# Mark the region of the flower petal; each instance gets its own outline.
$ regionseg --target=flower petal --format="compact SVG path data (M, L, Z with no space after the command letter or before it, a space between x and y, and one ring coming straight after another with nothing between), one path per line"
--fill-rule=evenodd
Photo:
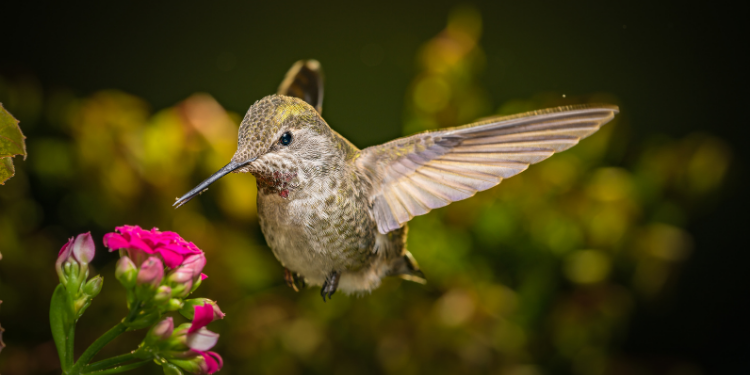
M206 363L207 367L206 371L208 374L212 374L220 370L223 366L223 360L219 354L215 352L200 352L204 359Z
M184 258L183 256L175 252L167 250L163 248L158 248L157 253L161 255L164 260L165 265L169 268L175 268L179 266L182 262Z
M223 359L218 353L211 351L206 353L212 356L217 360L219 367L218 369L221 369L223 366Z
M144 242L144 241L137 237L134 237L130 239L129 244L129 248L132 248L141 250L149 254L154 254L155 252L153 248Z
M69 257L70 250L70 246L73 242L74 238L71 237L67 243L63 245L58 254L58 258L64 257L65 258Z
M191 326L188 331L188 334L195 332L204 327L214 320L214 309L210 304L206 303L201 306L196 304L193 320Z
M109 233L104 236L103 242L105 246L110 249L110 252L120 249L129 248L129 242L121 235L117 233Z
M205 328L202 328L194 332L188 334L186 338L186 342L187 346L194 350L201 351L206 351L214 347L218 341L219 334L210 331Z

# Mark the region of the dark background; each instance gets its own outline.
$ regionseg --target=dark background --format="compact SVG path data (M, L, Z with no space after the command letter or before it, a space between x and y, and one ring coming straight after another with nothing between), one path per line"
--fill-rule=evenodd
M550 90L573 95L607 91L620 98L622 116L627 116L635 141L660 132L676 138L699 130L721 137L733 148L732 172L720 204L697 217L687 228L694 236L698 250L686 263L670 301L636 310L621 350L637 358L687 357L700 365L708 375L750 372L747 357L748 285L747 208L745 189L747 83L747 13L726 4L703 2L652 3L648 1L496 2L473 2L485 21L481 43L488 60L482 80L496 106L510 99ZM104 2L71 4L66 2L4 2L0 7L0 75L5 77L34 76L44 88L64 87L84 96L101 89L116 88L145 99L155 110L173 105L196 91L209 92L227 109L241 114L256 100L275 91L279 81L292 62L302 58L317 58L326 71L325 116L329 123L361 148L400 136L404 96L415 70L414 55L420 44L440 31L455 1L395 3L371 2L206 2ZM362 48L373 43L383 47L383 61L373 67L362 62ZM19 114L22 127L29 136L41 130L27 127Z

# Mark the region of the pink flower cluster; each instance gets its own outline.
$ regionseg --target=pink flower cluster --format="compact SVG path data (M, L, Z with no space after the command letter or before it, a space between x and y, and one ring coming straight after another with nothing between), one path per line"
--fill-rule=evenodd
M126 225L115 228L118 233L109 233L104 236L104 245L112 251L122 249L126 250L129 256L136 264L140 264L148 256L143 253L151 255L157 254L161 256L166 267L171 268L175 268L181 264L190 255L203 253L195 244L186 241L175 232L167 231L161 232L156 227L149 231L143 229L138 226L131 226Z
M156 228L145 230L137 226L125 226L116 227L116 232L104 235L104 244L112 251L119 250L123 253L118 264L116 275L121 282L128 287L132 287L130 280L134 280L134 285L141 285L150 284L153 289L164 283L163 288L168 288L172 297L183 298L190 294L207 276L201 273L206 263L205 255L194 243L188 242L174 232L160 231ZM130 278L133 272L137 273L137 278Z
M175 329L172 317L168 317L155 325L148 335L147 342L151 342L158 350L162 351L161 355L170 362L194 374L212 374L220 370L223 366L223 358L217 353L209 350L217 344L219 335L204 328L214 320L222 319L225 315L214 302L208 300L201 305L196 299L192 301L197 304L192 307L193 318L191 323L186 323Z

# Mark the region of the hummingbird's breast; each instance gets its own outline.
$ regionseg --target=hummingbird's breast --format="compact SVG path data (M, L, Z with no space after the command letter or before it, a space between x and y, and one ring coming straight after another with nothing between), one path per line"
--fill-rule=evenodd
M345 165L331 167L322 174L315 170L277 170L255 178L258 184L258 210L261 228L274 254L285 267L304 276L313 284L321 283L331 271L355 271L367 265L376 254L373 250L377 231L376 224L369 215L365 190L360 177Z

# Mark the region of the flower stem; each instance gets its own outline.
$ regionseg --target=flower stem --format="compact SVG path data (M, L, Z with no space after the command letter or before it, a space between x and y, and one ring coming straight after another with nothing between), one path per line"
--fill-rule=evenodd
M152 360L148 359L150 360L146 360L126 365L116 367L104 370L88 372L82 373L89 375L100 375L113 374L128 371L139 367L145 364L150 362Z
M84 367L85 372L92 372L105 369L112 366L119 365L126 362L137 359L143 359L136 356L136 352L131 352L106 359L93 363Z
M71 368L74 363L74 346L75 326L75 322L70 324L66 338L66 353L65 357L66 363L64 364L64 368Z
M122 333L126 331L127 327L124 321L119 323L106 332L90 345L69 371L70 374L78 374L82 368L84 366L107 344Z

